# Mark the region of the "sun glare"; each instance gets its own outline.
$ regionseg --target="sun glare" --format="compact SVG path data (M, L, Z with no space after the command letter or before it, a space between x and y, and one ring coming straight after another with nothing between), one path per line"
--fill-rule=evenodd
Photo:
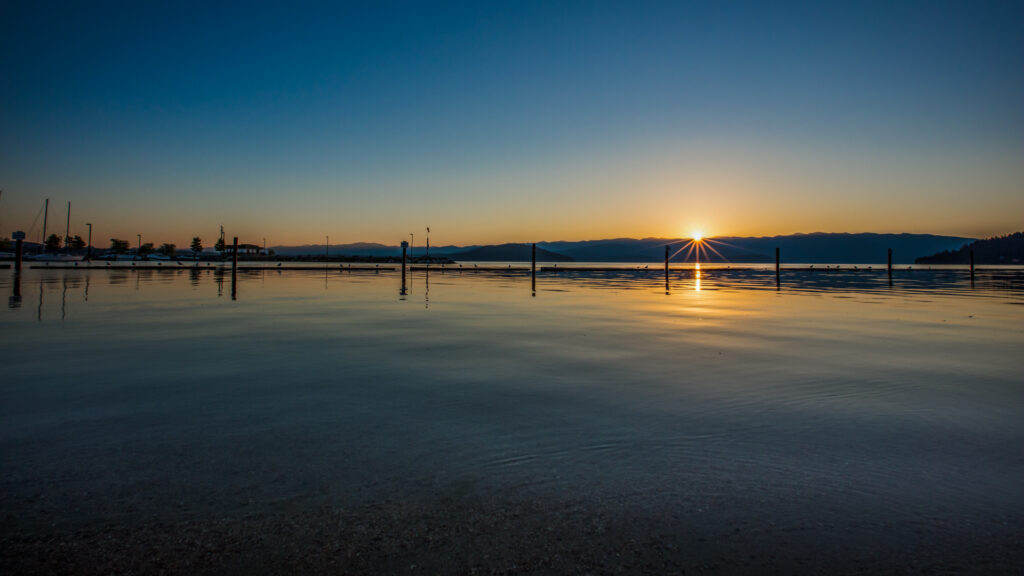
M703 237L703 233L700 231L696 231L692 232L691 237L693 241L698 242L702 241Z

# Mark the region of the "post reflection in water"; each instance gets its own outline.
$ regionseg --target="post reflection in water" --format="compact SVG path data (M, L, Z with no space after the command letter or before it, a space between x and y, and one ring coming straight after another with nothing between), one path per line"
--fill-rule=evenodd
M68 280L66 274L62 278L62 289L61 312L61 321L63 322L66 318L67 291L68 284Z
M9 298L9 302L8 304L9 308L20 308L22 300L21 289L21 271L16 271L12 280L12 293Z
M1024 271L1014 267L986 270L977 275L972 286L969 274L962 269L894 270L894 286L889 285L886 270L848 268L825 270L810 268L787 270L787 293L816 293L840 297L884 293L891 294L978 294L983 296L1020 295ZM684 293L671 291L673 277L671 272L662 279L644 267L624 267L616 269L549 271L548 280L554 293L596 289L650 290L679 298ZM75 303L68 304L68 291L75 292L83 286L82 302L92 303L94 292L90 271L53 270L44 273L26 272L10 274L8 309L23 306L23 283L38 283L37 320L43 321L47 289L55 293L60 282L60 316L62 320L71 320ZM707 279L709 289L744 290L779 290L779 285L771 267L723 267L698 263L692 267L693 281L690 293L702 292ZM112 288L126 284L129 275L135 275L134 291L145 292L158 286L199 287L202 283L203 269L163 271L134 268L129 270L106 270L100 279L100 300ZM467 276L478 286L500 286L511 277L522 277L502 269ZM278 269L274 278L261 273L261 282L253 284L260 292L277 290L281 285L266 280L282 279L290 285L297 285L302 275L294 275ZM214 276L218 296L225 296L228 268L214 267L206 270ZM430 309L430 270L424 267L424 309ZM413 277L407 274L400 286L400 299L405 300L412 292ZM238 300L239 280L236 272L230 278L231 300ZM677 269L675 280L684 282L686 269ZM375 270L374 277L390 282L380 270ZM530 277L530 295L535 296L534 277ZM329 289L331 275L328 271L325 280ZM441 290L455 289L444 283ZM51 315L55 319L57 310L52 308ZM315 271L311 277L320 280Z

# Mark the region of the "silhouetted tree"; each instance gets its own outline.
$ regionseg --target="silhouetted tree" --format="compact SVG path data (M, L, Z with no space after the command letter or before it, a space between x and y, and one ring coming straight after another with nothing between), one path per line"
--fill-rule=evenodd
M111 241L110 247L109 249L117 254L122 254L128 252L129 248L129 244L127 240L112 238Z
M157 251L162 254L169 257L174 257L176 254L176 245L173 243L163 243Z
M200 237L196 236L197 237L193 237L190 247L191 251L194 253L194 256L198 256L198 254L202 252L203 246Z
M145 257L154 252L155 251L153 243L145 243L140 246L137 253L141 257Z
M0 239L0 251L7 251L12 250L13 244L10 238L6 237Z
M215 244L214 249L219 252L223 252L225 250L226 246L223 238L219 238Z
M78 235L74 235L68 242L68 246L71 250L76 251L82 250L86 246L86 242Z
M61 237L55 234L51 234L45 241L45 250L53 252L58 251L62 245L62 241Z
M981 239L964 245L959 249L954 251L947 250L930 256L917 258L915 262L921 264L967 264L970 260L970 254L974 251L977 264L1016 264L1024 261L1024 232L1017 232L1012 234L985 239Z

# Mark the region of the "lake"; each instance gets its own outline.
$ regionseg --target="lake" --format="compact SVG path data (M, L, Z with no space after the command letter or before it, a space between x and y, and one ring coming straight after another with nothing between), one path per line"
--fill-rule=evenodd
M1024 560L1024 268L980 269L974 283L963 268L897 269L890 287L884 268L785 269L778 281L769 266L674 268L669 278L640 264L606 270L539 272L535 292L523 270L411 270L403 292L398 270L260 270L232 273L212 267L0 271L0 292L9 298L2 316L0 408L0 569L5 573L247 573L291 571L330 573L613 573L632 572L745 573L1017 572Z

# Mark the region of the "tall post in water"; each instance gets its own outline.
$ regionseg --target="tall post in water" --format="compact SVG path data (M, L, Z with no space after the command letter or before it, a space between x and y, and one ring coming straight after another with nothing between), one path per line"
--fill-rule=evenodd
M889 285L892 286L893 284L892 256L893 252L892 248L888 248L888 265L887 263Z
M780 268L780 248L776 246L775 253L775 264L776 278L777 288L781 287Z
M15 268L18 272L22 269L23 253L23 241L20 237L16 239L16 250Z
M401 241L402 255L401 280L401 286L400 295L406 295L407 291L406 286L406 277L407 255L407 250L409 246L409 243L405 241Z
M970 249L970 276L972 287L973 287L975 280L975 274L974 255L974 251Z
M532 245L531 276L531 285L532 295L535 296L536 294L536 245L534 242Z
M670 245L665 245L664 258L664 269L665 279L666 295L669 291L669 271L670 249Z
M236 292L237 275L238 255L238 237L233 237L233 255L232 268L231 291L231 296L232 300L236 300L237 293Z
M88 236L87 253L86 260L91 262L92 247L91 245L92 227L92 223L86 223L88 227Z

